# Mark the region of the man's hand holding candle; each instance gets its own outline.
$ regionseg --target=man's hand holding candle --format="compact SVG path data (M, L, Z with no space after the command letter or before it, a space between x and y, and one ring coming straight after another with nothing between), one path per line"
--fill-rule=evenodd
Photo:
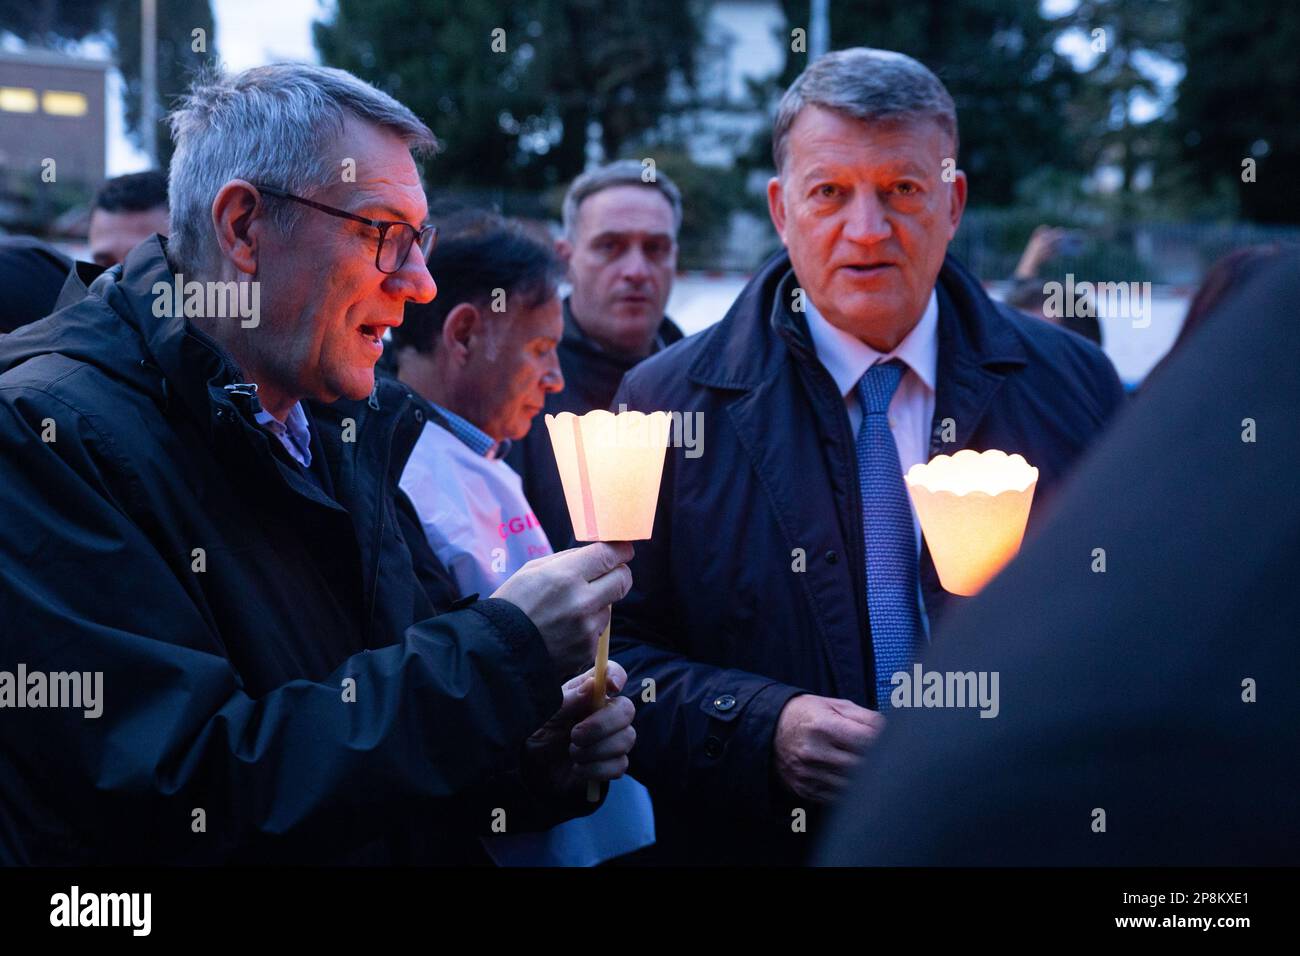
M599 786L622 776L628 769L628 757L636 738L633 722L635 707L628 698L617 696L628 679L625 670L614 661L608 661L605 692L611 697L603 707L592 711L594 667L570 680L563 686L563 704L547 723L530 737L525 744L525 771L555 795L580 798L589 785Z
M600 542L549 555L529 562L505 582L492 596L514 603L530 618L541 635L560 675L573 675L593 661L598 638L609 621L611 605L625 596L631 587L631 573L626 564L634 554L632 545L624 542L608 543Z

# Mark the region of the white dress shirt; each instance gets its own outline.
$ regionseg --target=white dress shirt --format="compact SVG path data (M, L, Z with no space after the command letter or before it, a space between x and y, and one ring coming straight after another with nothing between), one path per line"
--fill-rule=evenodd
M889 404L888 420L898 451L902 474L915 464L928 462L932 419L934 414L938 351L938 312L937 295L933 290L921 319L892 352L881 353L856 337L832 325L817 310L810 299L805 299L808 327L817 356L832 378L845 400L855 438L861 423L862 413L856 394L857 383L872 365L898 358L907 368ZM913 517L919 555L921 544L920 525L913 508Z

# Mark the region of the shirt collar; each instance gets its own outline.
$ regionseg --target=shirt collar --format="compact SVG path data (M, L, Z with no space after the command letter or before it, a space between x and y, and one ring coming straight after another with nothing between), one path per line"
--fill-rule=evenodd
M484 457L497 459L504 458L511 446L510 439L504 439L499 442L464 418L438 404L430 402L432 406L445 420L448 430L474 452Z
M263 409L254 413L257 423L275 435L291 456L306 468L310 467L312 457L310 449L310 423L300 402L294 402L283 424L270 413Z
M933 289L920 320L894 350L886 354L878 351L851 334L834 326L819 313L809 297L805 297L807 323L816 354L844 396L849 395L868 368L877 363L897 358L904 362L930 391L934 391L937 374L938 340L938 305L936 293Z

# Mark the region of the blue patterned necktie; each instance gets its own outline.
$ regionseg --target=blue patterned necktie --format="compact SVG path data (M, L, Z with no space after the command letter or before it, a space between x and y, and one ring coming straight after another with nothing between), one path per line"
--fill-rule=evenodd
M897 448L888 421L888 407L907 367L898 359L870 367L855 388L862 412L856 447L863 511L863 529L866 559L867 601L874 658L878 709L884 713L890 709L891 676L898 671L908 672L920 657L924 640L919 605L919 577L913 519Z

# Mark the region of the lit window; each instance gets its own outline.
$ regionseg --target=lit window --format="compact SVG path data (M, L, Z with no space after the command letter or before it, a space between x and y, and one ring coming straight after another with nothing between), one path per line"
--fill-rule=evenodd
M37 110L37 95L35 90L27 88L0 86L0 111L32 113Z
M42 107L46 113L59 116L84 116L88 111L88 104L85 95L75 92L49 90L42 93Z

